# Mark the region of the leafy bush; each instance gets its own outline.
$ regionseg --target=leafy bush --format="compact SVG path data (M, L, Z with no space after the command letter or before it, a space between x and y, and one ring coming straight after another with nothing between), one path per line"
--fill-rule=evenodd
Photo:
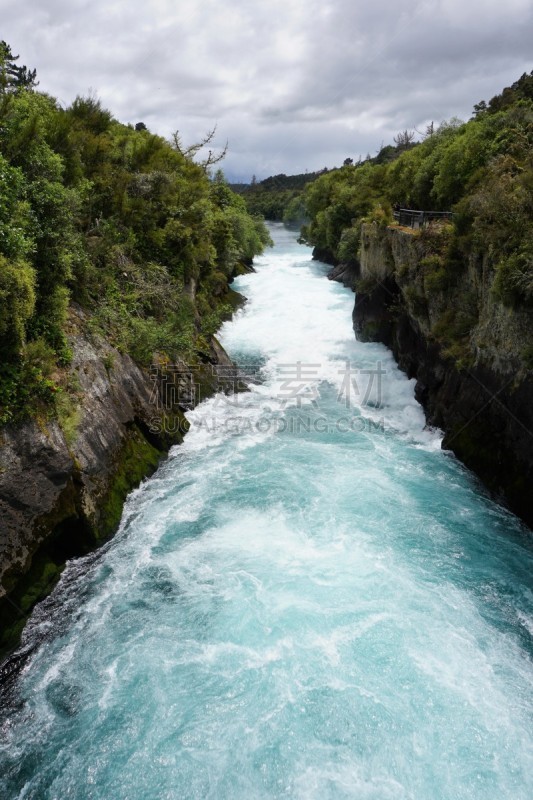
M11 361L20 355L25 342L28 323L33 313L35 305L35 273L33 269L27 262L21 261L12 262L0 254L0 356L2 360Z
M362 221L366 223L375 223L383 228L389 226L393 221L392 208L389 202L385 202L383 203L379 203L375 205Z
M496 275L493 289L495 296L507 305L521 305L533 307L533 250L529 249L516 253L516 252L500 260L496 267Z
M420 261L420 265L424 272L424 288L428 293L444 291L450 284L450 277L445 268L442 257L438 255L430 255Z
M63 111L52 97L34 91L34 80L8 93L0 86L0 353L4 365L0 375L0 397L4 422L29 410L28 387L32 385L37 401L47 404L57 389L36 362L38 348L58 368L68 363L71 356L65 335L68 306L72 299L83 305L94 318L93 326L143 363L150 363L154 351L192 358L198 337L214 330L229 280L241 261L248 263L271 242L262 220L249 215L244 200L231 191L220 171L212 180L202 165L195 164L188 152L145 130L119 124L94 96L77 98L69 109ZM7 44L0 56L6 58Z
M347 228L343 230L337 251L337 257L339 262L351 265L356 264L358 259L359 250L361 242L361 227L359 224L358 226Z

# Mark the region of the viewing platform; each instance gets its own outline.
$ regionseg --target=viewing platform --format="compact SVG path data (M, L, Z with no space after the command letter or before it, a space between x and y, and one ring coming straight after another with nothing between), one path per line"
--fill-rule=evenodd
M431 221L446 220L452 221L453 217L453 212L426 211L402 208L393 211L394 220L401 226L406 227L410 227L414 229L421 229Z

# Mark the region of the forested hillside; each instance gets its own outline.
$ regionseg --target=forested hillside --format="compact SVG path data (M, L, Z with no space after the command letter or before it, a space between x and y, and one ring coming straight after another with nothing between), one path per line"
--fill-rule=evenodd
M320 172L291 175L280 174L266 178L259 182L253 180L251 184L238 184L233 187L245 200L248 211L253 215L262 215L266 220L283 222L288 225L302 225L307 218L303 201L303 191L306 186L317 178L320 174L324 174L327 170Z
M422 143L410 147L389 163L376 163L375 159L357 166L345 166L322 176L307 187L305 195L306 208L311 220L303 232L304 239L324 258L332 262L356 260L360 244L361 222L365 220L388 224L392 222L393 205L425 210L454 211L454 225L442 230L438 250L426 265L429 280L442 285L453 281L462 267L474 253L480 258L489 257L494 274L494 293L507 305L531 306L533 302L533 73L523 75L517 82L487 103L482 102L475 106L473 119L466 123L453 120L429 131Z
M78 303L89 313L91 326L122 351L130 353L141 365L150 363L154 351L171 358L193 359L208 347L208 339L229 309L228 281L241 262L248 263L270 240L262 221L247 214L244 200L229 189L220 171L211 178L209 161L194 163L191 155L196 148L184 150L177 135L172 143L149 132L142 122L135 126L120 124L95 97L78 97L66 110L52 97L36 90L36 72L19 66L8 44L0 43L0 424L15 421L37 410L53 413L59 396L66 391L62 370L72 358L66 338L70 304Z
M334 166L330 169L326 168L316 172L308 172L294 175L278 174L257 182L254 175L251 184L232 184L231 188L245 199L248 211L254 215L261 214L266 220L283 222L290 227L300 227L310 221L305 200L305 190L319 177L327 175L331 176L340 169ZM369 153L364 160L361 158L356 162L348 156L343 163L344 168L368 166L369 167L389 164L417 144L414 140L415 132L404 130L394 137L394 144L382 146L373 158ZM433 124L429 128L433 133Z

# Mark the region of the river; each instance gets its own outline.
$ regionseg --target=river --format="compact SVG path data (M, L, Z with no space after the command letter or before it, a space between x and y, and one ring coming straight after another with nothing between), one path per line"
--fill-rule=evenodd
M152 478L129 496L118 535L96 554L69 563L53 595L37 607L24 634L25 647L35 646L0 717L0 797L38 800L257 800L265 798L384 800L526 800L533 796L532 672L533 612L531 537L523 525L488 497L476 479L441 447L441 432L426 429L423 412L414 398L414 388L383 345L356 342L352 329L353 293L325 278L327 269L287 230L273 225L275 247L256 260L257 273L239 277L235 286L250 300L221 331L222 344L252 378L251 391L209 399L188 414L192 429Z

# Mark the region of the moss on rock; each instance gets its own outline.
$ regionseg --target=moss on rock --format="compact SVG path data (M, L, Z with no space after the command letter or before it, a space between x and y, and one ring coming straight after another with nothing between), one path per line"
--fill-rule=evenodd
M116 529L120 521L124 502L129 492L140 484L143 478L150 476L156 469L164 453L149 443L138 427L134 425L130 430L125 443L117 458L116 468L108 490L103 499L99 526L96 532L97 541L101 541L109 537Z

